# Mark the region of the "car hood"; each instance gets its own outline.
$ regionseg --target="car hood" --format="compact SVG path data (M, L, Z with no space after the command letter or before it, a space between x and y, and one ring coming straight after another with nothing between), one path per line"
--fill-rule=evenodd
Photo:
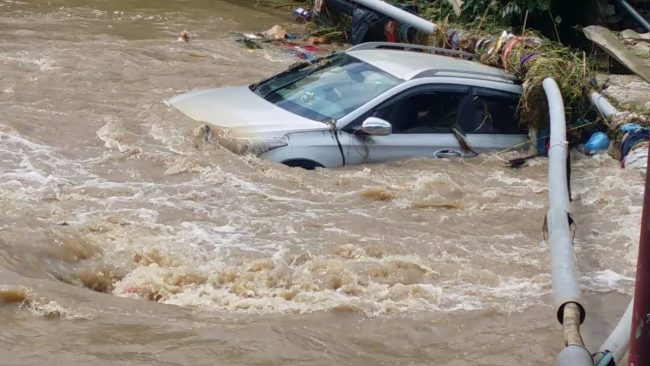
M324 123L307 119L287 111L265 100L245 87L226 87L185 93L174 97L165 102L194 120L211 124L220 127L226 128L236 135L241 136L271 135L280 136L290 132L310 130L320 130L328 128Z

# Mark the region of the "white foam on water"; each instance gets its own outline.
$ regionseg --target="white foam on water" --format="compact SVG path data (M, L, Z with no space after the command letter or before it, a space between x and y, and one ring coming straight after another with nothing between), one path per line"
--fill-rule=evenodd
M547 245L539 242L547 197L543 158L522 170L504 170L501 159L493 158L482 163L417 160L344 169L309 172L287 168L249 156L223 155L218 146L193 144L193 127L163 120L173 114L164 106L152 106L140 134L129 129L128 121L112 116L104 117L95 135L104 143L104 156L83 160L67 159L55 149L6 128L0 128L0 196L17 206L39 212L59 208L55 220L68 223L61 230L71 231L100 250L83 269L109 265L120 269L107 290L117 296L213 310L247 313L310 313L344 309L372 316L390 316L421 312L448 312L489 309L498 312L522 311L543 302L551 290ZM610 238L636 239L640 204L635 198L641 183L619 175L600 177L610 170L599 166L604 161L577 158L573 176L574 195L590 220L578 226L589 234L578 237L579 257L589 259L580 265L586 274L581 280L587 291L626 291L635 246L608 246ZM609 233L594 234L605 221L616 227ZM601 265L609 256L625 257L606 269ZM603 209L617 210L614 217L596 216ZM57 304L45 302L40 309L56 312ZM122 172L124 166L134 174Z
M166 254L175 261L173 266L155 263L138 266L116 284L113 293L118 296L159 301L180 306L196 306L207 309L248 313L308 313L347 308L372 316L396 315L417 311L444 311L475 310L489 308L502 309L504 303L515 301L520 305L506 305L508 311L518 311L538 302L541 297L548 293L548 276L525 279L510 277L500 279L493 285L473 285L464 281L448 279L417 256L391 255L379 258L371 256L361 247L347 246L329 256L279 246L275 252L261 251L250 259L221 257L226 251L206 252L206 243L223 249L223 244L215 243L215 235L210 235L202 228L186 223L184 233L175 236L199 244L191 247L199 253L200 263L190 262L196 259L170 253ZM229 225L225 231L218 227L212 232L229 233L240 231ZM241 239L238 234L227 239L231 241Z
M618 292L630 295L632 296L635 279L615 272L609 269L587 273L580 278L580 281L584 288L590 291L599 292Z
M58 318L68 320L90 320L95 317L90 312L78 309L75 309L62 306L59 302L52 300L41 300L32 302L27 308L35 315L48 318Z
M0 62L7 63L12 63L17 64L23 66L35 66L40 71L53 71L59 68L54 60L47 57L31 55L26 51L21 51L15 55L0 54Z
M116 150L121 153L141 153L141 149L125 142L126 137L124 131L119 127L115 121L109 120L102 128L98 130L96 134L98 138L104 142L105 147L112 150Z
M27 310L32 314L40 317L61 319L68 320L74 320L83 319L88 320L94 317L91 312L80 307L76 308L69 306L64 306L59 302L55 300L51 300L39 295L31 289L23 286L6 286L0 286L0 306L5 305L15 305L16 310Z
M105 260L111 262L138 257L145 258L133 263L125 276L114 283L113 294L124 297L151 300L182 306L195 306L206 309L248 313L309 313L345 308L372 316L387 316L422 311L450 312L464 310L493 309L497 311L520 311L541 302L550 292L550 276L542 274L531 278L500 274L489 270L482 273L465 266L472 261L447 252L429 256L388 254L376 257L362 247L354 246L328 254L315 247L310 251L308 241L287 237L259 237L254 226L269 226L274 219L249 216L247 196L262 198L265 204L287 204L320 207L322 203L292 196L297 190L278 189L272 182L257 183L217 167L186 170L194 175L178 184L159 184L151 182L112 182L92 175L87 170L77 171L77 181L48 180L37 174L34 179L44 185L73 184L79 188L70 193L58 192L59 199L91 201L100 205L98 210L77 214L74 224L82 227L111 214L121 218L119 224L103 224L107 233L94 232L88 236L103 246ZM374 176L371 168L345 174L357 178L374 179L410 205L394 203L404 210L422 211L413 207L412 202L438 204L455 200L462 201L485 195L483 191L469 193L446 173L422 174L405 184ZM492 243L518 243L519 247L503 247L493 244L488 251L472 249L473 244L450 244L471 256L492 256L513 264L519 263L542 268L546 249L521 232L496 234L483 239ZM582 279L587 289L595 291L614 291L624 285L624 281L608 272L595 272ZM159 210L164 207L202 214L220 223L201 220L184 220L175 225L161 223ZM526 198L512 205L497 202L483 205L483 211L496 212L514 210L542 211L544 204ZM38 144L22 141L26 154L43 158L52 166L75 166L61 161L54 152ZM354 238L355 232L332 223L323 223L321 233L326 237ZM241 208L234 209L232 198L222 201L226 197L205 192L206 185L231 192L238 192ZM497 174L499 182L522 187L522 192L514 195L524 197L531 181ZM298 220L321 217L323 210L302 210L296 213ZM22 159L17 163L27 177L39 170L28 160ZM295 225L278 222L277 228L287 236L299 233ZM56 313L56 304L45 303L40 309L46 312ZM370 219L376 215L359 206L354 210ZM112 192L110 197L93 197L92 190ZM117 207L147 201L152 207ZM355 197L353 192L329 192L336 196ZM402 236L402 242L418 242L422 239ZM495 188L489 198L500 197ZM443 262L448 270L435 269Z
M547 189L546 185L544 181L538 181L531 179L523 179L510 175L506 174L505 170L500 170L492 172L488 175L487 182L491 181L499 183L503 183L509 186L519 187L527 189L532 190L533 193L538 193L545 192Z

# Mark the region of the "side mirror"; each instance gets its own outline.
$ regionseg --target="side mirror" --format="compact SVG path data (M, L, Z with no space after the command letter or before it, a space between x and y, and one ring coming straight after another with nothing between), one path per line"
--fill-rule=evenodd
M373 136L386 136L392 134L392 126L389 122L379 118L375 117L368 117L362 124L360 130L364 133Z

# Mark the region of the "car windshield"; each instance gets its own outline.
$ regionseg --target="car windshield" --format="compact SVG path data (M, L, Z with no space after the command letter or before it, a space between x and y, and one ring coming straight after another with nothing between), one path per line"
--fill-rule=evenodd
M382 93L399 84L401 80L369 64L344 53L340 53L311 63L305 63L284 72L250 87L254 92L270 102L284 109L309 119L325 122L338 119L348 114Z

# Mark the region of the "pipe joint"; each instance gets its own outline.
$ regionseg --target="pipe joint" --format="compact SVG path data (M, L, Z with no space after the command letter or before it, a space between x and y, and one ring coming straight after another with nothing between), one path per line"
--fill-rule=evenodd
M571 306L576 305L579 316L579 324L582 324L586 318L586 312L584 306L579 303L577 299L574 301L568 301L560 305L557 311L557 317L560 324L564 324L566 318L565 315L565 310L567 310L567 305L573 304Z

